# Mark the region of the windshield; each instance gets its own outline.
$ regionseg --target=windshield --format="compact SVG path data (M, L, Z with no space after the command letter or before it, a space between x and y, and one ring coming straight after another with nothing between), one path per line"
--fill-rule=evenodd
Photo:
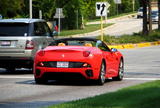
M138 12L142 12L143 10L143 8L139 8L138 11Z
M152 15L158 15L158 11L152 11Z
M22 23L0 23L0 36L27 36L28 34L28 25L30 24Z
M50 43L50 46L56 46L60 44L61 43L63 43L68 46L86 46L86 45L95 47L96 46L96 42L95 41L83 40L61 40L63 41L59 40L58 41L54 41L51 45Z

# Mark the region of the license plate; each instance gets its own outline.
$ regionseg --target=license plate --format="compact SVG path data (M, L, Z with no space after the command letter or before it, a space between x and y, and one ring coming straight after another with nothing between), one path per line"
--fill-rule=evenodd
M9 41L1 41L0 44L2 46L10 46L11 44L11 42Z
M69 66L69 62L57 62L57 68L68 68Z

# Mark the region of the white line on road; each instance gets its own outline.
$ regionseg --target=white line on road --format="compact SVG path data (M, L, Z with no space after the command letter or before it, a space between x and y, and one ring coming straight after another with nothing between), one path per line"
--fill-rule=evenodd
M33 76L17 76L5 75L0 75L0 78L13 79L33 79L35 77Z
M123 78L126 80L147 80L145 81L149 80L148 81L160 80L160 78Z
M0 75L0 78L13 79L34 79L34 76L18 76L4 75ZM156 80L160 80L160 78L124 78L124 80L151 80L149 81Z

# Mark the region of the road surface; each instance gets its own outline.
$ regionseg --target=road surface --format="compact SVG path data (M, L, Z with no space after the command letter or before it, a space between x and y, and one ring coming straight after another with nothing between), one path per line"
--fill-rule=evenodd
M127 49L119 50L123 53L125 61L125 77L123 81L112 81L110 80L105 83L104 86L98 86L91 83L69 82L63 82L59 83L55 82L51 82L46 85L36 85L34 81L33 74L29 74L27 70L17 70L19 71L13 73L9 73L2 69L0 71L0 108L38 108L43 107L54 104L61 103L68 101L85 98L88 97L97 95L109 92L117 91L118 89L146 82L155 80L160 79L160 59L159 61L160 55L159 56L160 50L160 46L154 46L150 47L133 49Z
M107 23L114 23L114 24L110 26L103 29L104 34L106 35L115 36L119 36L127 34L127 35L129 34L130 35L134 33L138 33L138 32L142 31L142 27L143 23L142 24L142 19L138 19L134 17L125 17L127 18L112 20L108 20ZM76 35L72 35L72 37L96 37L101 35L101 30L98 30L93 32L81 34ZM158 24L155 23L152 25L153 29L154 29L158 28ZM94 23L88 23L91 24L98 24L101 22L96 22Z

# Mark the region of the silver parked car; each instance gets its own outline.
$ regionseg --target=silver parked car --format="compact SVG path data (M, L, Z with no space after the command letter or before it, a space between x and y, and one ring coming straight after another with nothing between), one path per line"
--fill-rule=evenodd
M51 31L45 20L39 19L3 19L1 20L0 21L0 68L5 68L11 71L14 71L15 68L32 68L33 64L33 61L36 51L45 47L53 40L52 32Z

